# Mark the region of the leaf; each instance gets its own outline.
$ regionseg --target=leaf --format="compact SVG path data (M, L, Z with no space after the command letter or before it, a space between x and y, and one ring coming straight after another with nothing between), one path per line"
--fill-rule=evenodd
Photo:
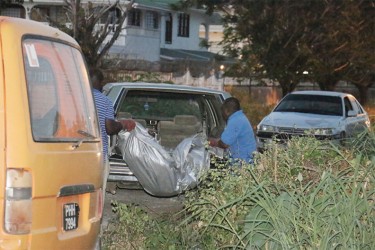
M302 172L299 172L297 178L298 181L301 182L303 181L303 177L301 173Z

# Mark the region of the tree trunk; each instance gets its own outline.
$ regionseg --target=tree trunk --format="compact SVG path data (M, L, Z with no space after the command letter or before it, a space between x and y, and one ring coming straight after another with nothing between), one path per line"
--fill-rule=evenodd
M282 95L283 97L289 93L293 91L294 91L296 85L294 84L284 84L280 82L280 85L282 89Z
M282 97L283 97L289 93L289 88L286 88L288 87L283 85L283 84L280 84L280 85L282 89Z
M295 90L295 89L298 84L298 83L291 81L293 80L287 79L281 79L283 80L279 80L279 83L282 89L282 95L283 97L289 93Z
M340 79L336 76L332 74L328 75L326 75L320 78L317 82L321 90L326 91L334 91L337 84Z
M368 100L368 96L367 93L369 86L357 85L356 86L359 92L359 101L362 105L366 105Z

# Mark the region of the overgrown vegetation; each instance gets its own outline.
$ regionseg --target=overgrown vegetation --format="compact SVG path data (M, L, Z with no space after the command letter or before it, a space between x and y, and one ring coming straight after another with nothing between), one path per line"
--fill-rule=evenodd
M185 209L172 217L154 218L135 205L115 204L114 208L118 216L119 220L110 224L109 229L104 233L103 240L104 249L280 249L375 249L374 201L375 134L363 134L345 147L330 142L318 141L310 137L293 139L285 147L274 142L264 154L257 154L254 166L247 166L241 169L234 169L219 162L216 163L217 169L210 171L202 181L199 187L185 194ZM254 102L246 93L234 90L230 93L240 99L242 107L254 126L274 107ZM367 108L368 113L373 115L372 109Z
M292 139L287 145L271 144L265 153L256 155L254 165L246 166L240 169L218 162L215 169L210 171L202 181L199 187L185 194L185 209L174 217L162 218L153 218L135 206L118 204L114 207L118 214L119 220L111 224L109 230L105 232L103 237L104 249L285 249L375 249L374 187L375 159L375 136L372 132L360 136L346 147L308 137Z

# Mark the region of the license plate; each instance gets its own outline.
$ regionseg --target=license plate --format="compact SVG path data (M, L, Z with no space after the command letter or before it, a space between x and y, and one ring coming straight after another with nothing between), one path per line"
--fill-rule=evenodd
M73 230L78 228L79 210L79 205L76 203L68 203L63 205L63 227L65 231L68 231Z

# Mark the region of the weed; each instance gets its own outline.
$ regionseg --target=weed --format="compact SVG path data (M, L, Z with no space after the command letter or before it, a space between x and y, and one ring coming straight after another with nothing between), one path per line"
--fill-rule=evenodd
M235 167L220 161L213 163L217 165L203 177L198 187L185 193L185 208L178 217L158 219L152 218L135 206L116 204L119 220L112 224L112 229L104 234L105 249L279 249L375 249L375 218L374 213L375 185L375 137L372 132L363 134L344 147L327 141L318 141L311 137L294 138L285 145L271 143L265 152L256 154L254 165Z

